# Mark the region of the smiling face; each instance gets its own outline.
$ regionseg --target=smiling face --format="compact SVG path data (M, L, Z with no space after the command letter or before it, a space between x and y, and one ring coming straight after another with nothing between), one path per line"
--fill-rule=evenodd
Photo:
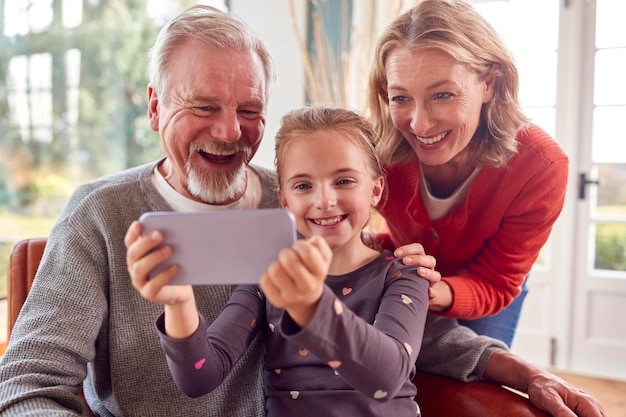
M160 133L161 141L169 163L165 177L169 184L182 195L203 202L215 204L227 204L240 198L246 188L246 166L259 147L265 125L265 77L262 62L253 51L238 52L230 50L221 51L208 48L198 40L187 40L172 53L168 69L170 80L162 100L152 87L148 88L150 128Z
M422 50L418 52L413 52L405 48L398 48L389 54L385 68L388 82L388 94L390 115L395 126L402 134L423 164L431 166L441 166L451 161L461 162L467 154L467 148L479 125L482 105L493 97L493 79L481 82L470 69L447 54L435 49Z
M338 131L323 131L299 135L290 140L282 154L279 198L282 205L293 213L296 219L296 228L305 237L316 235L322 236L333 250L359 247L363 246L361 239L361 231L369 220L371 208L375 206L381 198L384 182L382 177L373 179L370 168L367 164L362 150L354 141Z

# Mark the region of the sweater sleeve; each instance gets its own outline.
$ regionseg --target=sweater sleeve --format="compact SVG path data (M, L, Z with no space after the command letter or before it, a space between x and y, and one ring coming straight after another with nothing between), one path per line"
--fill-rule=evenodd
M486 336L479 336L468 327L459 325L456 319L429 314L426 323L422 348L417 360L418 372L422 370L449 377L464 382L481 379L487 364L493 353L499 350L509 351L505 343Z
M191 397L195 398L210 392L220 385L248 347L256 335L265 317L265 300L261 293L256 286L248 285L241 285L233 293L228 303L215 321L207 328L205 318L200 314L200 324L196 332L186 339L176 339L169 337L165 334L164 324L165 318L163 313L157 320L156 325L171 373L176 384L182 392Z
M66 221L56 227L55 231L48 240L39 269L12 333L9 346L0 364L0 414L8 416L29 415L79 415L82 407L80 399L76 396L87 374L87 363L95 357L95 343L107 310L106 295L97 278L105 275L105 252L94 240L84 239Z
M392 276L401 269L401 272L386 285L375 320L373 325L359 317L339 300L330 288L326 287L311 322L304 328L300 328L285 312L281 324L281 331L286 338L299 345L305 347L322 361L326 362L349 384L357 390L372 398L383 401L393 398L405 382L414 375L415 369L414 364L421 346L428 305L427 287L428 283L422 279L416 279L414 269L408 269L398 262L388 274Z

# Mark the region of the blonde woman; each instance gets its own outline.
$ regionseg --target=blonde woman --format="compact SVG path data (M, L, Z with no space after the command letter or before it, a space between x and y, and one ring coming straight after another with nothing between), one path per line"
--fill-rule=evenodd
M431 288L430 310L442 315L458 318L478 333L499 339L511 346L526 290L525 281L563 206L568 172L568 159L558 144L540 128L527 120L518 104L518 74L512 56L493 28L468 2L461 0L424 0L395 20L379 38L370 79L370 110L378 140L376 147L388 173L389 200L382 210L394 246L416 242L423 245L425 252L435 257L442 279Z

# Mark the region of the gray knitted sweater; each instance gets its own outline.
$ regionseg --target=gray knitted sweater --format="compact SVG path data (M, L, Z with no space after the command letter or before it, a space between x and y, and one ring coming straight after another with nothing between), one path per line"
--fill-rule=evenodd
M149 211L172 210L152 185L151 175L155 162L115 174L80 186L71 197L51 232L37 276L13 331L6 354L0 363L0 415L5 416L71 416L80 412L80 402L75 394L83 383L86 398L95 413L104 416L243 416L260 417L265 414L261 379L261 348L258 342L253 343L222 385L211 393L195 399L185 397L174 384L163 355L154 322L162 311L162 306L144 300L132 287L126 266L123 238L130 223ZM464 380L474 379L480 376L493 350L507 348L495 340L478 336L452 319L430 316L417 367ZM199 310L209 322L217 316L233 290L232 286L195 287ZM253 167L261 178L263 193L260 208L277 207L275 177L269 170Z

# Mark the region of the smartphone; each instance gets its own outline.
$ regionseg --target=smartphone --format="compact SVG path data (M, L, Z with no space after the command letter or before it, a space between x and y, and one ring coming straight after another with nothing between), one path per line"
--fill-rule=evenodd
M199 212L149 212L142 215L139 220L142 226L142 233L147 234L154 230L162 231L164 238L163 244L169 245L172 249L172 257L151 272L151 277L173 263L178 266L178 274L172 279L171 284L209 285L218 284L255 284L273 260L277 259L280 250L291 246L297 238L294 215L285 209L248 209Z

